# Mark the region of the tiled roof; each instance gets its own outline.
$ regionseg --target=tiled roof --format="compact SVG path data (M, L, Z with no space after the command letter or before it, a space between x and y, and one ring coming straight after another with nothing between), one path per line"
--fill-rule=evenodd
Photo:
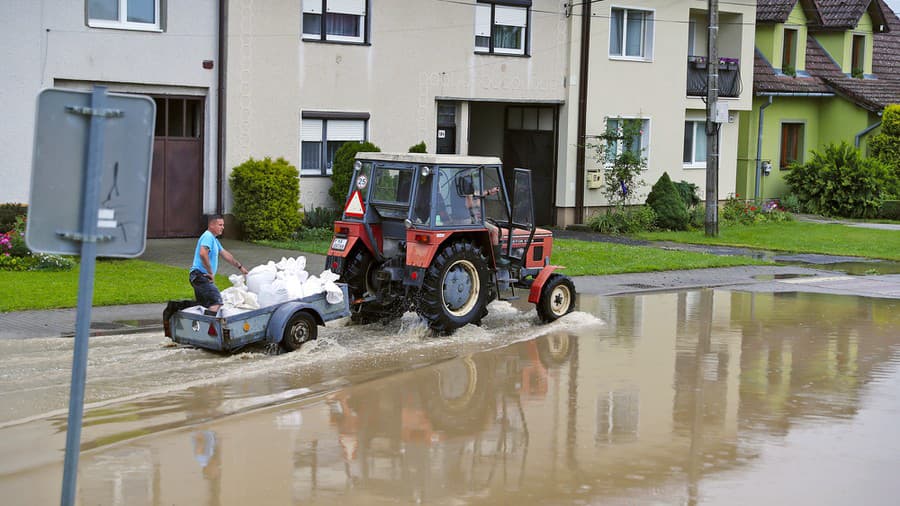
M757 22L772 22L781 23L786 21L797 0L757 0Z
M872 0L816 0L816 4L821 18L821 26L829 28L852 28L856 26L861 16L865 12Z
M810 93L833 92L847 98L861 107L876 112L893 103L900 103L900 19L880 0L872 0L883 13L890 31L875 34L873 70L875 79L861 79L853 78L843 73L837 64L810 34L807 38L806 71L810 77L792 77L778 75L767 60L757 51L754 69L754 92L762 94L783 92L788 93ZM840 0L817 0L820 6L825 3L840 4ZM846 0L842 3L869 3ZM831 17L829 23L835 22L836 17Z

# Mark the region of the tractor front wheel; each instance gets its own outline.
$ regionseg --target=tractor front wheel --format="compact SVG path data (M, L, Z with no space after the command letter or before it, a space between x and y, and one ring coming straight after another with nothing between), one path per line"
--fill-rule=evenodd
M551 274L542 288L540 297L536 306L537 312L541 321L547 323L555 320L574 310L576 298L575 286L569 277L557 274Z
M442 250L434 259L431 266L427 270L421 291L417 311L428 323L431 328L438 333L445 334L470 323L478 323L484 315L488 290L487 284L489 278L486 259L478 247L467 241L461 241L452 244Z

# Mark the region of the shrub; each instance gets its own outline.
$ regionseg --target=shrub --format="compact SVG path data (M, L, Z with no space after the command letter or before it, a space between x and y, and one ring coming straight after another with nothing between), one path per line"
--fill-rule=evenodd
M243 226L245 237L250 240L269 239L286 239L300 227L299 204L299 174L297 169L281 157L274 161L268 157L262 160L250 159L239 166L234 168L229 179L234 198L234 214Z
M639 206L631 208L621 208L611 209L604 213L600 213L593 216L589 219L587 224L594 230L601 233L610 235L627 234L655 230L656 215L652 208L645 206Z
M779 205L778 201L772 200L768 201L761 205L758 205L754 202L741 199L739 194L732 194L726 200L720 214L721 221L727 224L736 224L751 225L756 223L769 222L778 222L793 221L792 215Z
M343 208L346 202L353 171L353 166L356 153L361 152L381 152L380 148L369 142L346 142L335 153L331 176L332 184L329 193L338 208Z
M873 156L886 165L889 171L893 172L895 184L894 188L887 190L894 197L900 196L900 189L895 185L900 179L900 105L894 104L885 107L882 118L882 131L869 141L869 148Z
M427 149L425 141L421 141L421 142L415 145L411 146L410 147L408 151L410 153L427 153Z
M305 212L302 219L302 227L305 229L311 229L326 228L331 229L335 220L342 214L337 210L331 208L319 207L314 208Z
M692 183L683 180L672 184L674 184L680 196L688 209L691 209L700 204L701 200L698 194L699 188L698 186Z
M807 212L795 193L789 193L780 199L781 204L784 209L789 212L796 213L802 213Z
M832 144L827 146L823 152L813 151L811 160L805 164L794 164L785 178L793 193L797 196L800 202L808 211L821 215L861 218L867 218L876 216L886 193L896 185L895 176L889 172L883 163L873 158L863 158L858 150L843 141L840 145Z
M885 219L900 220L900 200L886 200L882 203L882 207L879 214L879 217Z
M27 205L18 203L4 203L0 205L0 232L8 232L14 227L17 217L23 217L27 215Z
M653 185L649 194L646 202L655 212L657 216L656 223L660 228L671 230L683 230L687 229L689 218L687 207L682 199L681 195L672 182L667 172L664 172L657 182Z

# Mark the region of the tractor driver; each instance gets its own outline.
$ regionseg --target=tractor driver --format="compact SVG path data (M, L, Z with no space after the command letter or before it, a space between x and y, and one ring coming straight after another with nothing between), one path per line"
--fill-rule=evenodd
M501 190L497 185L482 192L477 192L474 186L471 176L459 178L457 184L458 189L461 194L465 195L465 205L474 223L481 223L481 204L477 199L481 199L489 196L498 194ZM484 219L483 223L489 233L495 260L498 264L504 264L508 261L502 257L501 249L499 243L499 227Z

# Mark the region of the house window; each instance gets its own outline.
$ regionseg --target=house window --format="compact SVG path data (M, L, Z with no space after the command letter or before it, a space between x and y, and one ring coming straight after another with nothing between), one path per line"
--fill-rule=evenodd
M684 166L697 168L706 167L706 162L707 146L706 121L691 120L685 121L684 139L683 160Z
M161 27L160 18L160 0L87 0L87 24L91 27L159 31Z
M794 29L784 29L784 37L782 61L782 72L787 75L796 75L796 62L798 31Z
M551 107L509 107L507 110L507 122L506 129L511 130L540 131L553 131L554 125L554 109Z
M612 8L610 16L610 33L609 56L642 60L650 60L652 56L653 34L653 11L617 8Z
M628 151L632 152L636 157L646 158L649 145L649 119L635 118L607 118L607 132L617 132L620 138L616 141L608 146L606 153L608 158L607 162L612 163L615 158L621 153Z
M792 163L802 163L804 125L801 123L782 123L781 141L780 164L780 170L787 170Z
M366 127L368 115L362 115L357 119L337 119L333 117L317 117L312 114L304 113L302 120L301 133L301 166L300 175L305 176L322 176L331 174L334 156L338 149L346 142L364 142L366 138ZM342 114L333 116L348 116Z
M529 17L530 0L477 0L475 15L475 52L482 52L507 55L525 55L529 53L528 43L529 33L528 21Z
M316 40L338 42L363 43L367 41L367 0L302 0L302 39L307 40Z
M858 78L862 78L864 75L865 49L865 35L853 35L852 44L851 67L851 76Z

